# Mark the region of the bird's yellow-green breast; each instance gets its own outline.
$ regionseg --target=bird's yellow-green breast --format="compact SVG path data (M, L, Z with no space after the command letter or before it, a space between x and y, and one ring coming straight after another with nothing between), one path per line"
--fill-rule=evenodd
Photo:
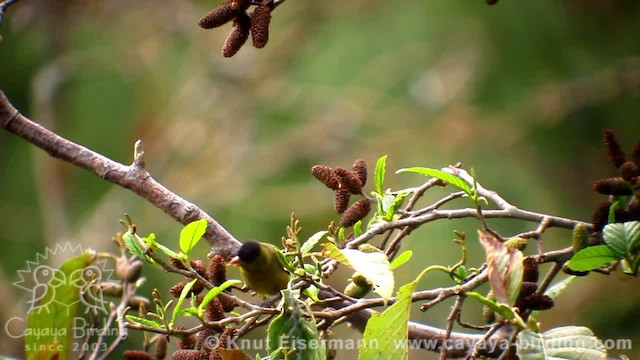
M248 241L241 246L236 257L230 263L240 266L240 271L247 286L258 293L265 295L277 294L282 289L286 288L289 280L289 275L283 268L276 254L277 248L273 245L256 241Z

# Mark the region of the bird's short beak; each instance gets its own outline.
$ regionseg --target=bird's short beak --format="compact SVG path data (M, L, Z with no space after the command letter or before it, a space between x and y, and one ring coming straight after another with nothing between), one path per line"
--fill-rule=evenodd
M237 256L236 256L232 258L229 263L230 264L233 266L240 266L240 258Z

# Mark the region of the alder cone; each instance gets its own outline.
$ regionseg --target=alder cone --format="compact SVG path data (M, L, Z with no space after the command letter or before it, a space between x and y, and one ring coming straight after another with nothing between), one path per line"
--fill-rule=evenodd
M340 184L340 188L348 189L352 194L361 194L362 190L362 184L355 173L342 167L337 167L333 170L338 178Z
M595 208L592 218L592 222L594 231L602 231L602 230L608 222L609 209L611 204L608 202L603 202Z
M349 191L345 189L338 189L335 193L334 206L336 211L341 214L348 208L350 197L351 195Z
M608 156L613 165L618 169L625 161L625 155L615 134L612 130L606 129L604 133L604 142L607 149Z
M637 165L632 161L628 161L624 163L623 163L620 168L620 173L622 178L627 181L631 181L640 176L640 171Z
M338 190L340 186L338 179L334 171L331 167L323 165L314 165L311 170L312 174L327 187L333 190Z
M210 29L221 26L232 20L237 16L239 12L239 8L231 2L226 2L211 10L199 20L198 25L204 29Z
M248 38L250 29L250 23L248 15L244 12L240 12L234 21L234 25L232 30L225 42L222 52L224 57L231 57L235 55L240 49L244 45Z
M122 353L123 358L129 360L151 360L153 359L150 354L147 353L143 351L137 350L127 350Z
M531 257L526 257L523 261L523 282L530 282L537 283L539 276L538 262L535 258Z
M620 196L631 195L633 192L631 185L621 177L614 177L596 181L593 186L593 190L601 194L606 195L615 195Z
M366 185L367 177L367 167L366 162L362 159L356 159L352 166L352 169L356 175L362 186Z
M219 254L214 254L210 256L209 268L207 274L208 278L215 286L219 286L224 283L227 279L226 272L226 264L223 257Z
M172 355L172 359L175 360L205 360L206 356L207 355L203 352L198 350L176 350Z
M166 357L168 344L168 340L166 336L159 336L156 341L155 344L155 350L154 354L156 360L162 360Z
M251 16L251 25L250 29L253 41L254 47L259 48L263 48L267 44L269 37L269 27L271 19L271 15L272 7L265 5L260 5L255 8Z
M345 211L340 221L341 225L344 227L348 227L352 226L357 222L365 217L369 212L371 208L370 200L365 198L366 199L362 199L355 203Z

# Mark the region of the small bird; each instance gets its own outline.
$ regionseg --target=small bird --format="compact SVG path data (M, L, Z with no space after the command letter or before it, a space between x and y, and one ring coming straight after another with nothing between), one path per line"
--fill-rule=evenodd
M246 285L253 290L262 295L271 295L276 294L282 289L286 288L289 280L289 275L282 266L276 254L277 249L274 245L251 240L243 244L238 251L238 254L229 262L235 266L240 266L240 271Z

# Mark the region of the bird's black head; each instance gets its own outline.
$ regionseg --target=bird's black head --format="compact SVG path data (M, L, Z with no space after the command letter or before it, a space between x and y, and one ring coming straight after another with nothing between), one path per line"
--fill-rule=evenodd
M238 257L242 262L247 263L254 261L260 254L260 246L259 242L255 241L248 241L243 244L240 248L238 252Z

